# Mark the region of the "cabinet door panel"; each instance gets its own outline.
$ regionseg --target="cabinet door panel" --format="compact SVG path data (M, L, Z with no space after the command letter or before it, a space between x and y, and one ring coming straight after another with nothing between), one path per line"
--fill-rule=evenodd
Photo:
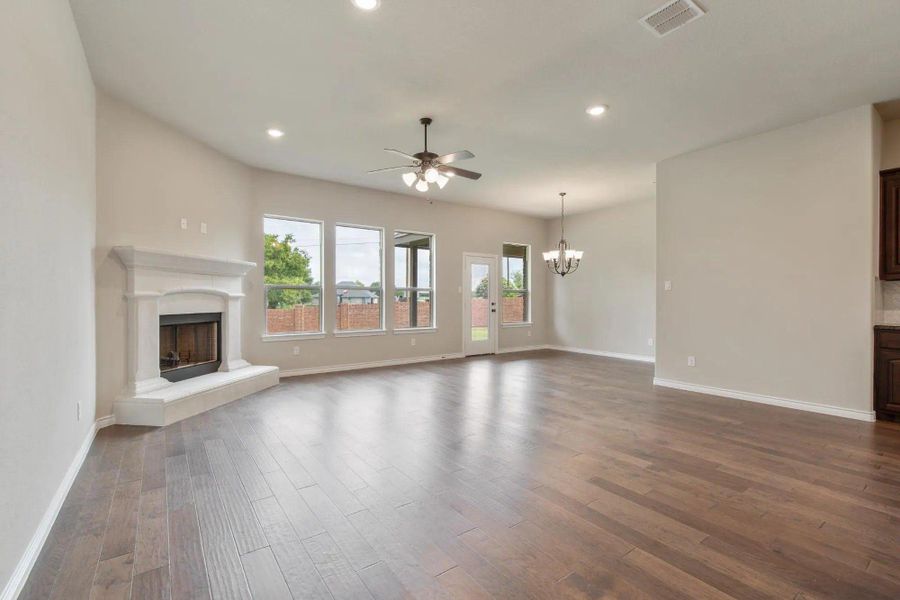
M881 206L880 225L881 229L880 270L880 278L886 280L900 280L900 172L894 171L881 173Z
M876 376L875 403L878 410L887 411L900 414L900 351L894 350L880 349L877 354L876 367Z

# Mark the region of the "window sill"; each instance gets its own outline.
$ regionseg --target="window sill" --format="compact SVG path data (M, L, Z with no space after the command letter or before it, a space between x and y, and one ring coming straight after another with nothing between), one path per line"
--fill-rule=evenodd
M501 323L501 328L519 328L532 327L534 323L530 322L522 322L520 323Z
M344 331L336 331L332 334L336 337L356 337L377 336L381 336L386 335L386 330L382 329L377 330L366 330Z
M404 335L420 333L427 334L431 333L435 333L439 330L435 327L422 327L418 328L404 328L394 329L392 333L399 335Z
M324 332L317 332L313 333L304 333L282 334L264 334L260 337L263 342L296 341L303 340L313 340L324 339L326 336Z

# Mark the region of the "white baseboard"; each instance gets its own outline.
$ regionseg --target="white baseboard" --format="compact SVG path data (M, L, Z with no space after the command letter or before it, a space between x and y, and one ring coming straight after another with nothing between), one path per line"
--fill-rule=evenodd
M449 353L440 355L391 359L365 362L302 368L298 369L287 369L281 370L281 378L336 372L366 369L393 366L439 361L444 360L464 358L464 354L460 353Z
M654 377L653 384L658 386L741 400L840 417L870 422L876 420L874 411L859 410L784 398L690 383Z
M547 345L546 348L559 351L578 353L603 357L612 358L649 363L655 363L655 357L651 355L639 355L588 349L566 346Z
M535 351L540 350L545 350L550 348L549 346L542 344L536 345L522 346L502 348L498 349L497 354L501 354L521 352Z
M72 461L63 479L60 483L26 549L0 595L0 600L15 600L24 586L37 560L61 508L80 469L95 437L97 431L114 423L114 418L110 416L99 419L92 425Z

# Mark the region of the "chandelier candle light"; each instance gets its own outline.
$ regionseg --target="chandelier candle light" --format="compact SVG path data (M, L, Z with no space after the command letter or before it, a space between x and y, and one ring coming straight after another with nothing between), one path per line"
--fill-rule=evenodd
M567 193L560 193L561 205L561 237L557 248L547 252L543 252L543 258L551 271L561 276L564 276L577 270L583 255L582 251L570 249L564 233L564 221L565 217L564 200Z

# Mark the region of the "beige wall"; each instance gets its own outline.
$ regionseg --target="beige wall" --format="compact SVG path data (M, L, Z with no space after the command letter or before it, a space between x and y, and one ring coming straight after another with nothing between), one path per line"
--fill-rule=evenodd
M872 339L874 212L873 207L875 159L872 140L875 116L869 105L667 160L658 164L657 249L657 377L691 383L864 411L872 409ZM687 356L696 355L696 367L687 367ZM672 280L672 291L663 291L663 281Z
M111 415L113 399L124 389L126 375L125 271L110 250L115 245L129 245L209 256L245 259L251 255L251 169L217 152L98 90L97 95L97 246L96 250L97 374L97 415ZM200 222L207 222L207 235L200 234ZM181 230L181 217L188 219L188 230Z
M500 254L503 241L529 243L537 253L545 243L545 221L520 215L393 194L250 168L230 159L120 101L98 92L98 216L97 247L98 415L111 414L113 400L125 385L125 337L124 270L108 252L113 245L137 245L157 249L263 262L262 221L264 213L325 220L325 282L333 282L333 254L330 244L337 221L384 227L387 240L394 228L436 233L437 332L417 334L414 348L409 334L315 340L263 342L261 338L264 327L262 269L252 271L245 286L244 356L253 363L276 365L286 370L461 352L461 304L462 252ZM534 327L501 329L500 348L544 344L546 321L546 274L535 266L532 304ZM333 330L334 299L326 295L326 332ZM393 263L386 254L385 279L390 295ZM208 235L199 233L199 221L208 222ZM188 231L179 229L182 216L189 220ZM300 346L300 356L293 356L293 346ZM454 185L478 185L465 180Z
M548 326L553 345L618 354L651 357L654 353L648 341L655 336L655 283L656 243L655 200L638 201L571 216L566 218L566 236L572 246L585 252L583 261L577 272L567 277L552 276L549 289L552 321ZM548 248L555 245L560 235L559 219L547 223Z
M0 590L6 586L94 422L94 297L92 251L95 227L94 89L68 3L63 0L33 0L25 2L4 3L0 27L0 260L3 269L0 286L0 482ZM76 418L76 402L81 404L81 420Z

